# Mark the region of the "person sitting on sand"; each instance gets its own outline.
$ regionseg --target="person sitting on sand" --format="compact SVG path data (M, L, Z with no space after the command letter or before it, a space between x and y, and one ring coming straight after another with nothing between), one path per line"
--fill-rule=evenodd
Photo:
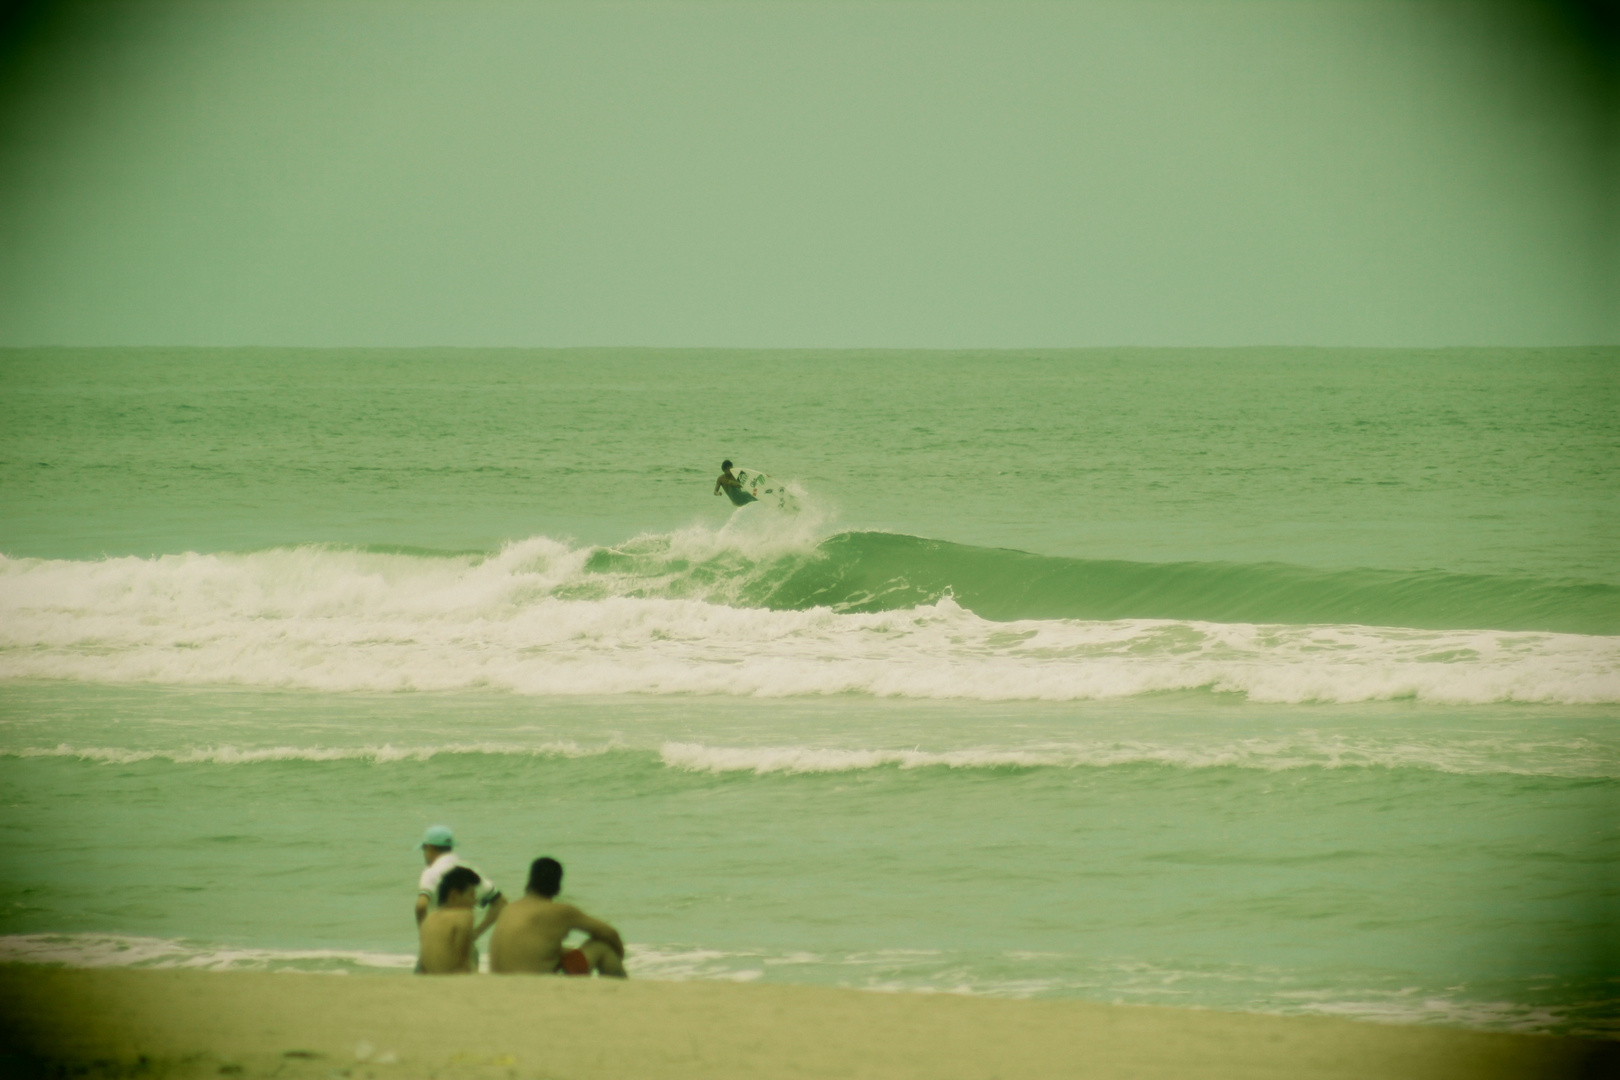
M452 831L445 825L435 825L426 830L420 845L426 866L419 880L419 888L415 903L415 918L419 926L436 904L443 878L452 868L465 865L453 851L455 842ZM492 926L506 902L493 882L486 876L478 874L480 881L475 907L484 912L474 931L474 942Z
M603 976L627 977L623 962L625 951L621 937L611 925L588 916L573 906L555 902L564 871L559 861L543 856L533 861L524 897L507 905L499 916L490 943L490 970L494 973L520 973L586 975L594 971ZM562 945L569 932L578 929L590 936L580 948L564 950Z
M474 929L474 906L481 877L469 867L457 866L446 871L438 886L438 907L423 918L419 927L419 953L418 972L425 974L472 974L477 970L473 951Z

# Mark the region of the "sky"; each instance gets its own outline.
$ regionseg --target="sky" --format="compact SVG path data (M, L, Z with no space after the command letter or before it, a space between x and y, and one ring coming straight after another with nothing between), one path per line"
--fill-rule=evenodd
M33 5L0 55L0 345L983 347L1620 344L1620 124L1613 52L1582 31L1575 5L1434 0L1070 0L1066 2L543 2L539 0L83 0Z

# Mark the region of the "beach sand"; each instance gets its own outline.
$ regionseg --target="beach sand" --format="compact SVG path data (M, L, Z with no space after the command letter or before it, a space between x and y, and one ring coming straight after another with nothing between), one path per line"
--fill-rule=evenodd
M893 994L798 986L476 977L440 978L155 970L91 970L12 965L0 967L0 1065L8 1075L327 1077L640 1078L899 1077L941 1080L1031 1077L1168 1078L1530 1078L1614 1075L1616 1045L1553 1037L1066 1001L1005 1001L951 995Z

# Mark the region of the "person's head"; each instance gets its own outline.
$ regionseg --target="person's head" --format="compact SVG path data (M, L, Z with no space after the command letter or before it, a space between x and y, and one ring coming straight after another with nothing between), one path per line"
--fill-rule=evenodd
M560 891L563 869L558 861L549 857L541 857L534 860L531 866L528 882L526 887L527 891L548 899L554 898Z
M425 831L420 845L426 863L430 865L438 858L454 848L454 840L452 830L446 825L432 825Z
M729 459L723 461L722 466L723 471L730 472L733 467L733 463Z
M440 906L461 906L470 904L476 893L476 888L481 882L481 877L473 870L464 866L456 866L447 872L440 881L438 889L438 901Z

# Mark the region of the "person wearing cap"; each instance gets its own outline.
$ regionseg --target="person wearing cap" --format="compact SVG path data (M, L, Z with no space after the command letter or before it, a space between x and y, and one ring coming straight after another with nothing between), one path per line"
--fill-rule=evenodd
M443 825L433 825L424 832L420 845L426 867L419 880L419 889L415 903L415 916L418 929L431 911L439 905L440 882L449 871L458 866L467 866L479 875L474 906L480 917L471 937L474 942L492 926L506 904L506 900L490 878L460 860L453 849L455 843L452 829Z

